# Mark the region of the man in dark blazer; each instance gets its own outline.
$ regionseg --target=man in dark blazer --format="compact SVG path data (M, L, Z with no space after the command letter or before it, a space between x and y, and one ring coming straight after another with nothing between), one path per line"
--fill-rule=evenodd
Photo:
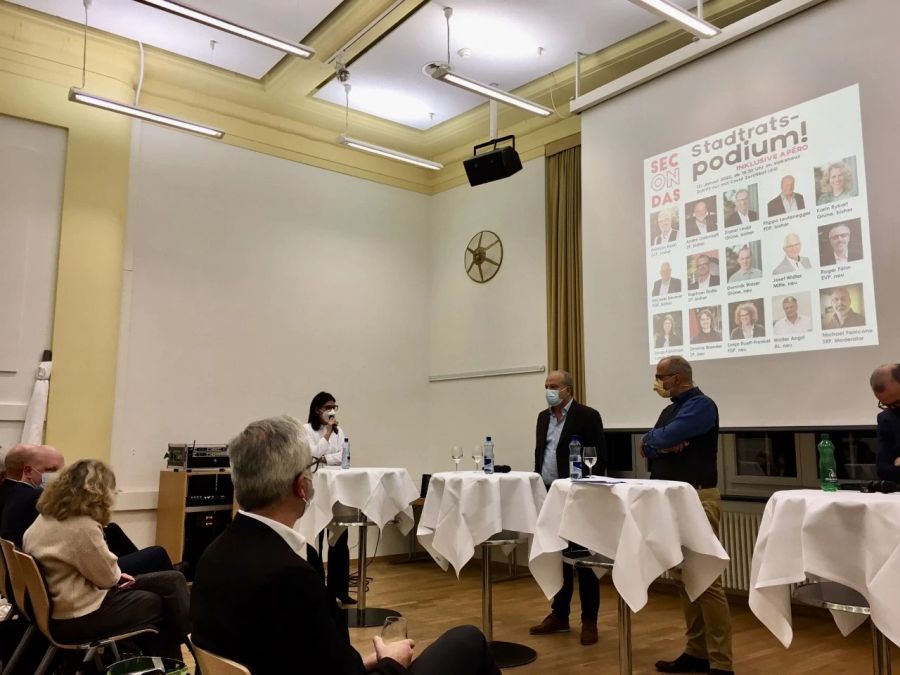
M758 220L758 213L750 209L750 192L744 188L736 192L734 196L735 210L725 218L725 227L731 227L740 225L744 223L750 223Z
M801 194L794 192L795 180L793 176L787 175L782 178L781 185L781 192L767 204L767 209L768 217L773 217L783 215L789 212L801 211L805 209L805 201Z
M540 473L547 487L556 479L569 477L569 443L577 436L583 447L596 447L598 460L593 473L604 474L606 467L606 451L601 417L598 411L574 401L573 378L569 372L556 370L549 373L545 382L545 394L548 407L540 412L537 419L535 453L535 472ZM579 567L578 571L582 626L580 643L588 645L598 642L597 617L599 607L599 581L592 570ZM539 624L530 628L530 634L539 635L568 631L570 606L574 585L572 565L563 564L563 586L553 599L550 614ZM570 550L584 550L576 544L570 544Z
M481 632L473 626L458 626L440 637L413 662L413 640L402 640L387 644L378 635L374 639L375 652L364 659L350 644L348 629L333 595L328 592L320 575L304 557L307 549L304 537L292 528L314 495L312 473L319 465L313 460L301 425L296 419L284 416L252 423L228 445L235 493L241 509L229 527L205 550L198 564L192 589L191 608L194 645L247 666L254 675L282 675L293 672L315 675L411 674L446 675L465 673L475 675L500 675L489 646Z
M705 254L700 254L695 259L695 273L692 279L689 280L688 286L688 290L698 290L702 288L710 288L719 286L720 282L719 276L710 274L711 266L711 260L709 256Z
M686 222L686 235L688 238L716 231L716 218L714 214L710 214L706 203L703 199L694 204L691 216L687 217Z
M870 383L873 393L878 400L878 405L881 410L877 417L877 435L876 466L879 479L900 482L900 363L884 364L874 370L870 378Z
M652 297L659 297L661 294L665 296L680 293L681 291L681 280L676 278L672 278L672 274L671 265L667 262L663 262L660 269L660 279L655 281L652 291Z

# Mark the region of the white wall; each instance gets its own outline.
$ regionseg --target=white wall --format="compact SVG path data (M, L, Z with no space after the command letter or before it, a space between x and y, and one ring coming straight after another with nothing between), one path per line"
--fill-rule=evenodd
M20 440L23 420L43 350L51 347L60 224L67 137L63 129L0 115L0 447L9 448Z
M546 365L547 351L544 180L544 157L526 163L522 171L507 179L476 187L462 186L432 197L429 209L431 214L429 318L429 373L433 375ZM452 469L450 447L463 444L467 456L462 467L471 468L470 449L490 434L495 442L496 462L524 471L533 469L534 431L535 419L543 404L543 373L431 383L428 392L428 419L432 472ZM464 249L473 235L485 229L495 232L504 244L503 266L489 283L475 283L464 273Z

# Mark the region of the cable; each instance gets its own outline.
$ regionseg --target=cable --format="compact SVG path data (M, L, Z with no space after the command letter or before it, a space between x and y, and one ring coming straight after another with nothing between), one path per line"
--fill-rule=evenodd
M443 11L445 18L446 24L447 46L447 66L449 70L451 63L450 32L450 17L452 16L453 10L451 7L444 7Z
M83 0L84 14L83 39L83 53L82 72L81 89L84 89L86 82L86 64L87 42L88 18L88 11L91 4L92 0Z
M140 57L140 67L139 78L135 93L134 105L138 106L144 78L144 47L142 42L138 41Z

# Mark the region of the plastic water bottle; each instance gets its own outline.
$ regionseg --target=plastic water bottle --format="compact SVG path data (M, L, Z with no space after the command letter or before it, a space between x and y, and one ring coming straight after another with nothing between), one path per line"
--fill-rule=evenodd
M821 440L818 445L820 482L822 490L831 492L838 491L838 486L836 464L834 454L834 444L830 441L829 434L822 433Z
M572 437L572 440L569 445L569 471L571 479L580 479L582 476L582 445L577 435Z
M483 469L486 474L494 474L494 445L490 436L487 436L483 446Z
M349 469L351 465L350 445L349 438L346 436L343 442L342 454L342 458L341 469Z

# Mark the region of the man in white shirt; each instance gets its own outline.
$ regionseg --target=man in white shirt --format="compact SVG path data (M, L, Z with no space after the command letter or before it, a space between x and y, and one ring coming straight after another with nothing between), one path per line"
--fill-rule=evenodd
M707 205L704 200L700 200L693 205L692 216L686 219L686 237L692 237L716 231L716 220L714 215L709 214Z
M790 233L784 238L783 250L786 256L772 272L776 275L800 271L811 268L811 264L808 258L800 256L801 246L801 241L799 236L794 233Z
M667 243L670 241L675 241L677 237L677 230L672 228L673 220L673 213L671 209L663 209L657 215L657 225L659 233L654 239L653 244L658 245Z
M805 209L805 201L801 194L794 192L795 180L792 175L787 175L782 178L780 194L767 203L768 217L773 217Z
M749 246L745 245L740 250L738 254L738 259L739 269L729 277L729 283L733 283L738 282L761 278L762 274L761 270L756 268L752 267L752 255Z
M758 213L750 209L750 192L746 189L740 189L735 193L734 197L735 211L728 216L725 223L726 227L736 226L753 222L758 220Z
M660 279L656 280L654 284L652 293L653 297L665 297L670 294L676 294L681 292L681 280L676 278L672 278L672 274L671 265L667 262L663 262L660 269Z
M838 223L828 227L827 232L828 242L830 246L830 250L820 246L821 254L821 266L825 266L845 264L861 259L861 254L851 246L852 238L852 234L850 226L846 223Z
M803 333L812 330L811 318L799 314L798 309L798 303L796 298L792 296L788 296L782 301L782 305L785 317L775 322L773 331L775 336L778 336Z

